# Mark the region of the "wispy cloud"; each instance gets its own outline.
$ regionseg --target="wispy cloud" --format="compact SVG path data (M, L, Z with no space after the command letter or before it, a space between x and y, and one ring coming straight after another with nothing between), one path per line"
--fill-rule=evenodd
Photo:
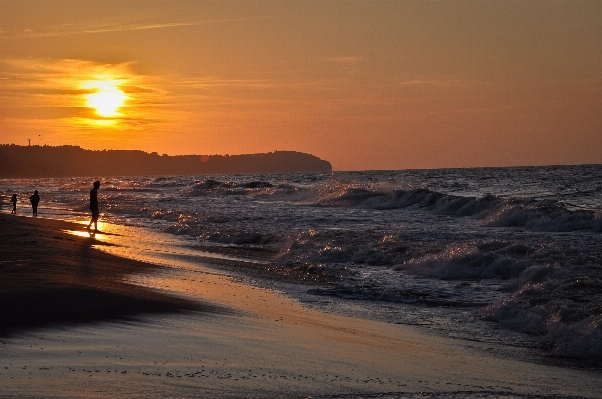
M205 76L183 79L173 79L172 84L185 88L192 89L208 89L220 87L242 88L259 89L276 89L305 88L309 88L317 86L319 82L311 81L307 82L291 81L287 81L272 79L228 79L215 76Z
M28 38L36 38L59 37L90 34L98 34L129 31L135 31L161 29L172 28L198 26L216 24L232 23L270 18L269 16L258 16L254 17L248 17L221 19L215 19L199 21L162 23L121 24L100 26L92 29L78 29L58 31L39 32L35 32L30 29L24 29L23 33L15 34L10 34L0 31L0 34L4 34L0 38L13 38L17 37Z

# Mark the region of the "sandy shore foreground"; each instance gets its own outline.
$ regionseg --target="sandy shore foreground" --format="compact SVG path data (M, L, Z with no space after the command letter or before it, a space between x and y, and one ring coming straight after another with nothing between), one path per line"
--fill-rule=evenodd
M503 397L602 397L602 373L598 370L576 370L498 358L464 341L440 338L409 327L315 312L279 293L244 284L226 274L202 265L159 266L115 256L99 250L95 245L119 244L119 235L110 239L67 233L82 231L81 226L60 221L28 218L2 214L0 218L0 397L92 398L112 396L121 397L202 397L327 398L398 397L417 398L440 397L454 398Z
M202 305L123 282L123 277L129 274L149 272L157 267L150 264L121 258L93 249L92 244L102 244L95 237L85 236L85 230L79 225L57 220L30 218L0 215L0 334L4 335L27 328L45 326L60 323L77 323L121 318L126 319L140 313L175 312L190 310L201 310ZM67 235L66 230L82 230L83 236Z

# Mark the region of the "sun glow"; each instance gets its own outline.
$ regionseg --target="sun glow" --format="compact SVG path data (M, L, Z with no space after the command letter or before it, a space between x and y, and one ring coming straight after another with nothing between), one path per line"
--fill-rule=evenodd
M94 108L99 116L108 118L122 116L117 110L125 105L124 104L128 97L123 91L118 88L119 81L111 80L93 80L91 81L87 81L82 84L82 89L95 90L94 92L83 95L86 99L88 107Z

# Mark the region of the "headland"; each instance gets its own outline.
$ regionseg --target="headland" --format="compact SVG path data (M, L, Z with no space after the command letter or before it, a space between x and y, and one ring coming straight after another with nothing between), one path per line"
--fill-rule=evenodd
M101 176L189 175L212 174L255 174L276 173L331 172L332 168L330 163L313 155L294 151L278 151L267 153L235 155L184 155L172 156L135 150L88 150L75 146L20 146L14 145L0 145L0 178L32 178L55 177Z

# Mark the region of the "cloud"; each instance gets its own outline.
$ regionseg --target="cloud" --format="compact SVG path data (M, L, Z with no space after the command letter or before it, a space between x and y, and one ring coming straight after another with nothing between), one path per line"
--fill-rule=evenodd
M22 37L35 38L60 37L77 35L111 33L116 32L147 30L186 27L239 22L271 18L268 16L257 16L255 17L248 17L208 20L187 22L155 23L128 24L106 25L91 29L78 29L61 31L33 33L32 29L25 29L22 31L26 34L6 35L0 36L0 38ZM7 33L0 30L2 34Z
M133 63L102 64L84 60L64 59L31 59L11 59L0 62L0 75L4 81L0 88L0 112L6 115L25 116L31 120L44 119L49 129L71 127L76 128L112 126L114 128L130 129L149 122L148 114L167 96L157 78L137 73L133 69ZM106 118L99 117L88 104L85 95L96 90L88 88L90 81L110 81L126 94L128 99L121 109L124 117Z
M207 89L223 87L238 88L261 89L278 89L309 88L318 86L318 82L311 81L307 82L287 81L272 79L229 79L216 76L204 76L182 79L173 79L172 84L185 88L192 89Z

